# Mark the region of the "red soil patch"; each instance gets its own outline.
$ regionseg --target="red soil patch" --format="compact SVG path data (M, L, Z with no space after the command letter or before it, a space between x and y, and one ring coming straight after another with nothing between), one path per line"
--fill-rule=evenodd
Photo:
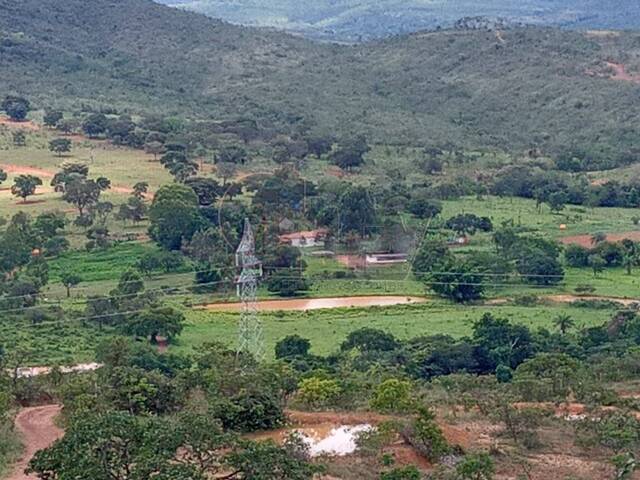
M61 407L58 405L46 405L46 406L27 408L21 411L17 416L15 420L16 429L21 433L23 443L25 448L21 459L15 466L13 471L6 480L25 480L36 479L36 476L23 474L30 460L37 451L48 447L56 440L62 437L64 432L54 424L55 417L60 413Z
M558 240L565 245L573 244L582 246L586 248L589 248L593 246L591 235L579 235L573 236L563 237ZM606 241L611 242L619 242L625 239L628 239L634 241L640 241L640 231L632 231L623 233L611 234L606 234Z
M24 121L20 122L14 121L6 117L0 117L0 125L15 129L20 129L34 131L39 131L41 127L31 121Z
M16 205L20 205L22 206L29 205L40 204L45 203L45 200L25 200L27 201L22 201L16 202Z
M640 74L632 74L627 71L626 65L617 62L605 61L606 69L602 70L594 70L592 69L586 70L586 74L593 77L603 78L618 81L640 84Z
M15 165L16 164L0 164L0 168L1 168L7 173L18 175L31 175L48 178L53 178L55 172L35 167Z

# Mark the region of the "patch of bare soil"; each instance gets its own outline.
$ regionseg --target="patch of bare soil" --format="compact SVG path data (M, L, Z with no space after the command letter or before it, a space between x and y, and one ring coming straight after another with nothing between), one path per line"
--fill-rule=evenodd
M281 300L266 300L257 302L257 307L259 311L303 311L325 309L359 307L388 306L421 303L428 301L422 297L400 296L358 296L355 297L313 298ZM239 311L242 307L242 303L216 303L196 307L199 309L214 311Z
M593 77L608 79L610 80L626 82L636 84L640 84L640 74L635 74L629 73L625 64L610 61L606 61L604 64L605 68L591 69L586 70L586 74Z
M14 121L6 117L0 117L0 125L5 126L9 128L16 129L20 129L32 131L39 131L41 127L37 124L31 121L25 121L17 122L19 121Z
M62 437L64 432L54 424L55 417L59 414L61 409L60 405L47 405L45 406L27 408L23 409L17 416L15 420L15 426L21 435L24 446L24 450L23 455L19 462L15 465L13 471L6 480L28 480L35 479L38 477L31 475L26 475L24 471L30 460L37 451L48 447L56 440Z
M593 246L591 235L577 235L575 236L569 236L560 238L559 241L566 245L572 244L579 245L586 248L589 248ZM610 234L606 234L606 241L611 242L619 242L626 239L634 241L640 241L640 231L631 231L627 232Z

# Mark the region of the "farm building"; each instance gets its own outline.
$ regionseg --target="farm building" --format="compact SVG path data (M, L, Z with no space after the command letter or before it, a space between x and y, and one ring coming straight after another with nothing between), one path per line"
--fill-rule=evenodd
M408 254L404 253L391 254L385 253L370 253L366 255L365 259L367 265L388 265L406 263L408 260Z
M324 247L329 231L326 229L319 229L315 230L295 232L287 234L281 235L279 237L280 242L284 244L288 244L292 246L300 248L311 247Z

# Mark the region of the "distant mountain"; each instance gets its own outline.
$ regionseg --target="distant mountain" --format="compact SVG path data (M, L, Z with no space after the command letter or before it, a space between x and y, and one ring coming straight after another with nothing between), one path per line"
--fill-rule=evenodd
M603 157L640 155L640 33L577 32L548 28L485 29L482 22L470 19L458 29L419 33L350 46L316 42L279 32L231 25L199 14L178 10L145 0L0 0L0 98L9 93L28 95L35 107L57 106L73 112L103 110L245 123L273 138L279 133L294 135L325 133L342 136L364 133L372 143L422 146L452 144L461 148L493 147L518 152L534 147L549 151L568 147L586 150Z
M311 1L299 0L157 0L162 3L204 13L212 17L243 25L273 27L319 39L346 41L366 40L439 27L448 27L462 17L471 16L502 17L514 22L537 25L592 29L640 29L640 2L636 0L315 0Z

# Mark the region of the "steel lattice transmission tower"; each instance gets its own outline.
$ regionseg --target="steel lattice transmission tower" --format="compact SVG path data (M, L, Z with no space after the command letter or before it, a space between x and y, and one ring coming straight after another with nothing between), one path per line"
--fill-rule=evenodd
M239 326L239 335L238 354L251 354L256 360L260 361L264 355L262 324L258 316L257 301L257 291L258 281L262 276L262 264L255 255L255 240L249 219L245 219L243 236L235 256L236 266L239 271L237 282L237 294L242 304L241 316Z

